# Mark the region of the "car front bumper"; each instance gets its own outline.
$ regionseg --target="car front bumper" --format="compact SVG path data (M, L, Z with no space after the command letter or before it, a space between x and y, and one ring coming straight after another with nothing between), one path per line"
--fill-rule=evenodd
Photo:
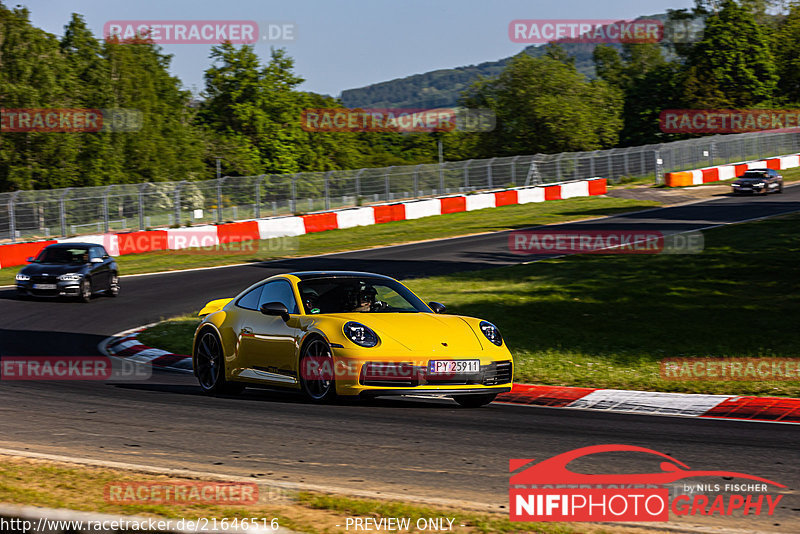
M23 281L16 281L17 292L19 295L37 297L48 297L52 298L57 297L76 296L80 296L80 281L64 281L48 282L48 284L56 286L53 288L42 289L34 286L41 285L41 282Z

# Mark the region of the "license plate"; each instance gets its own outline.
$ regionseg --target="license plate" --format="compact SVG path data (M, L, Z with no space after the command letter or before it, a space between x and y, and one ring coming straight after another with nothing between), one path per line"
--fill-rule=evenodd
M51 290L57 289L57 284L34 284L32 289Z
M473 373L479 372L480 368L480 364L479 360L438 360L438 361L429 361L429 372L432 374L450 374Z

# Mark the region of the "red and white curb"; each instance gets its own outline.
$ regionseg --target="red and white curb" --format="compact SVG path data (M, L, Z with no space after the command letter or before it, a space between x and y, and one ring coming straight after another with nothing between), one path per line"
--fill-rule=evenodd
M98 347L99 351L108 356L113 356L137 363L149 365L153 367L188 373L192 372L192 360L191 356L177 354L143 345L137 338L138 334L150 326L149 325L106 338Z
M671 393L574 387L515 384L511 392L497 397L500 402L538 406L636 414L681 416L767 422L800 423L800 399L795 398Z
M800 399L792 398L674 393L522 384L514 384L511 392L498 395L497 402L533 406L634 414L730 419L749 421L790 423L800 423ZM99 347L102 353L159 368L187 372L192 372L192 360L190 356L175 354L143 345L136 337L147 326L107 338Z

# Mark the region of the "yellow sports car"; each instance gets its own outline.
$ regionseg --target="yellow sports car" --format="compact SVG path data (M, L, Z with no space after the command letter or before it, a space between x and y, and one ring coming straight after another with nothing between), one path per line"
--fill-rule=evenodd
M338 397L401 395L449 395L462 406L475 407L490 403L498 393L510 391L513 373L513 359L497 328L489 322L474 318L444 314L445 306L435 302L426 304L401 283L389 277L369 273L332 271L328 272L299 272L274 276L253 285L234 298L211 301L199 313L206 316L195 332L193 347L193 369L202 389L209 394L240 392L248 385L298 389L314 402L326 402Z

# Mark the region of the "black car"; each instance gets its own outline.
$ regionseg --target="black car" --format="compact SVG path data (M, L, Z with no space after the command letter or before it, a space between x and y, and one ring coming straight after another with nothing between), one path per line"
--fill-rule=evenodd
M734 194L754 194L783 193L783 177L776 171L772 169L752 169L747 171L735 181L731 185Z
M50 245L41 250L36 258L29 258L30 265L26 266L16 275L17 293L22 299L29 296L40 297L49 297L72 296L80 298L83 302L88 302L94 293L103 292L112 297L117 297L120 288L117 264L102 245L88 243L61 243Z

